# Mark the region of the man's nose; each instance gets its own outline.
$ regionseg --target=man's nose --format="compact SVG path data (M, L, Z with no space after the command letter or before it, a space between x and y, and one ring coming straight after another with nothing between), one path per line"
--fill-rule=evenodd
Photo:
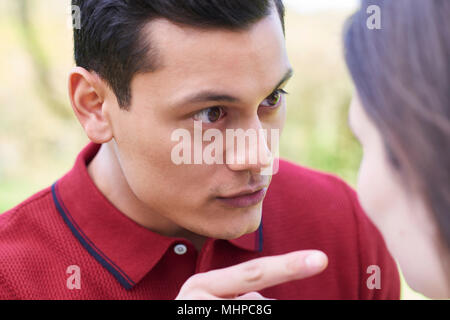
M260 173L261 171L270 167L273 161L273 156L268 143L268 137L270 134L267 129L263 129L259 120L259 119L251 121L245 128L229 129L226 134L226 163L229 168L234 171L251 171L255 173Z

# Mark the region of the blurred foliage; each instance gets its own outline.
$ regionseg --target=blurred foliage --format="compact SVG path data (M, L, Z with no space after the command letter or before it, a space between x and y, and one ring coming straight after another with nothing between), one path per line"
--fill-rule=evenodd
M317 15L297 15L289 11L287 18L287 45L290 59L295 71L295 75L288 86L288 116L281 143L281 155L298 163L321 170L337 174L353 186L356 181L356 176L361 154L361 148L349 130L347 123L348 111L353 89L344 63L341 37L343 25L348 14L338 13L324 13Z
M39 29L33 26L31 14L33 10L33 3L28 0L16 0L18 20L20 27L20 32L22 36L24 46L30 55L36 75L35 78L35 83L38 87L38 93L43 100L46 107L50 108L54 114L63 118L69 118L71 113L69 108L66 108L63 101L60 96L55 94L51 81L51 76L49 72L50 68L50 64L47 58L45 50L40 46L38 32Z
M49 185L70 168L79 150L86 144L87 140L71 109L67 94L67 75L72 65L72 35L68 25L69 17L69 2L57 0L27 1L0 0L0 84L0 159L0 212L7 210L33 193Z
M79 151L88 141L81 127L72 112L67 95L67 75L73 64L72 33L69 25L70 2L61 0L0 0L0 121L0 214L41 189L50 185L71 168ZM352 86L344 64L341 42L342 27L348 13L324 13L300 16L296 13L288 10L287 21L287 48L296 74L288 86L288 112L287 121L281 141L281 156L305 166L333 173L341 177L351 185L355 185L358 166L361 156L361 149L349 130L347 124L347 114L352 94ZM404 297L420 299L404 284Z

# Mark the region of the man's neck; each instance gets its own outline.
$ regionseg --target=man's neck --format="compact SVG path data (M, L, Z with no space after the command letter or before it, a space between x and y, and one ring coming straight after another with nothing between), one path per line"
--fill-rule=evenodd
M90 162L87 167L88 172L94 183L103 195L120 211L129 218L144 227L152 231L168 237L177 237L184 238L192 242L195 247L200 251L207 237L195 234L178 226L168 219L153 212L138 199L129 186L118 161L113 148L113 140L108 143L102 144L98 152Z

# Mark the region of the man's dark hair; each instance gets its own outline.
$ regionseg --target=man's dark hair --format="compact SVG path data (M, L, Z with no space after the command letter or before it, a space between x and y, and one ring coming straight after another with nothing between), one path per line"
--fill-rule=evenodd
M243 30L270 14L275 4L281 20L284 32L284 8L282 0L135 0L72 0L72 4L80 9L81 17L81 23L80 28L74 28L74 57L77 65L98 74L113 90L121 108L127 109L131 101L131 81L135 74L154 71L158 68L156 51L143 33L143 28L151 21L157 18L164 18L173 22L206 29L220 28L232 30Z

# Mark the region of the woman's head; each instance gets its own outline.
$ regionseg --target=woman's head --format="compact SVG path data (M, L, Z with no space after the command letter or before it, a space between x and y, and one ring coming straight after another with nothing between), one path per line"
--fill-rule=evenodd
M351 19L345 33L346 60L356 87L357 94L353 102L350 114L351 124L364 149L364 158L361 165L358 186L361 203L376 225L381 229L391 250L398 260L409 284L415 289L433 297L449 297L450 277L449 262L450 248L450 1L446 0L383 0L379 1L362 1L362 7ZM380 6L381 29L368 29L367 22L369 15L365 10L372 4Z

